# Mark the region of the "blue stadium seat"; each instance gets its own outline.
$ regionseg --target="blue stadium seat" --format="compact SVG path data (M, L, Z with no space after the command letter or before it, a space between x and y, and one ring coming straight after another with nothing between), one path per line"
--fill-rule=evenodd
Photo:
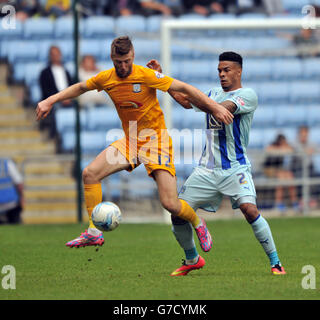
M225 51L238 51L249 50L253 50L257 49L257 46L255 42L257 38L253 38L241 36L242 37L236 36L232 36L234 37L229 37L225 39L225 43L226 49Z
M13 68L13 77L14 81L19 82L23 82L25 78L26 72L26 64L23 62L19 63L16 63Z
M70 16L64 16L56 18L54 26L54 37L57 39L72 39L74 34L74 22L72 17ZM79 33L82 37L84 30L84 24L82 20L80 20L79 23Z
M264 138L264 134L263 130L256 128L252 128L250 132L248 147L248 149L260 149L264 147L264 142L263 144Z
M81 149L84 154L94 154L99 152L106 148L105 132L101 132L97 131L94 132L82 131L80 135ZM61 147L64 152L69 152L74 151L76 140L75 132L71 131L66 131L61 134Z
M307 122L308 126L312 128L312 127L319 126L320 124L320 105L309 105L307 109L306 108Z
M267 36L263 37L256 37L253 42L254 44L255 49L257 49L257 51L262 51L262 50L266 51L283 49L287 49L291 47L292 45L291 41L288 39L276 37L270 37Z
M161 28L161 23L163 19L164 18L160 15L153 15L146 18L146 31L148 32L155 33L159 33Z
M244 62L243 67L243 71L242 76L243 80L248 81L258 80L269 81L271 78L273 70L272 69L271 64L269 59L246 59Z
M277 111L272 107L267 107L258 106L258 107L254 113L252 125L252 127L260 128L265 127L270 127L275 125L276 113Z
M31 103L36 104L41 101L42 97L41 89L40 88L38 84L33 84L30 88L29 86L30 96Z
M142 16L137 15L133 15L131 16L121 16L117 18L116 17L115 26L115 31L117 35L121 35L126 34L132 35L138 33L145 32L146 30L146 21L144 17Z
M25 20L23 29L24 31L24 37L27 39L39 40L42 39L48 39L53 38L54 32L54 23L51 19L43 17L38 17L40 18L30 18Z
M63 134L66 132L70 131L74 131L76 123L76 112L74 108L59 108L61 109L56 109L55 115L57 131L59 134ZM87 122L86 110L81 110L80 113L80 120L81 128L85 130Z
M85 19L83 33L84 37L92 39L97 38L115 37L114 36L115 20L113 17L109 16L93 16Z
M148 62L147 61L153 58L158 60L160 59L160 55L161 49L160 40L156 39L149 39L135 38L137 39L133 40L133 44L135 49L135 57L138 59L145 60L144 65Z
M295 127L301 125L305 125L307 122L307 113L305 109L303 109L292 107L277 107L276 110L276 117L275 122L278 127L286 127L284 126L291 127L289 126Z
M213 62L209 60L202 61L196 60L184 60L179 63L180 71L178 76L182 79L180 80L190 83L188 82L206 81L210 81L211 79L213 74L216 74L216 65L213 65Z
M320 58L307 58L302 61L302 64L303 72L302 76L307 79L310 80L320 79Z
M311 2L307 0L282 0L282 4L285 10L288 11L290 12L288 13L301 14L302 7L310 3Z
M68 39L61 40L55 39L57 40L51 39L49 40L43 40L39 45L38 43L39 49L39 60L45 62L49 61L48 60L49 54L49 50L51 46L58 46L61 51L63 61L66 62L72 60L73 60L74 54L74 46L73 41L67 40Z
M23 35L23 23L17 19L16 18L14 24L11 25L10 21L6 18L2 18L1 20L0 18L0 39L2 43L4 39L5 40L11 41L21 39Z
M107 130L115 128L120 128L120 121L117 113L115 109L110 107L96 107L98 108L89 109L87 113L88 129L91 130Z
M290 88L290 99L292 103L315 103L319 102L320 96L320 87L318 82L314 81L295 81L291 83Z
M285 59L279 59L275 60L272 64L272 75L275 80L281 80L300 79L302 76L303 72L301 60L296 58L289 58Z
M32 62L25 65L25 75L24 79L27 86L31 86L35 84L39 84L39 79L41 71L45 68L46 64L42 62Z
M257 93L259 98L260 103L269 103L274 102L279 103L288 102L289 96L289 87L288 83L284 82L268 81L270 82L261 82L258 87Z
M100 40L96 39L81 39L79 45L79 49L81 57L82 56L86 55L90 55L94 56L96 60L97 60L101 59L105 57L104 43Z
M8 57L8 61L13 65L14 65L19 62L23 62L38 61L39 49L39 44L38 42L22 41L12 41L8 46L8 52L7 50Z
M313 163L315 172L319 175L320 175L320 156L318 153L317 155L313 156Z

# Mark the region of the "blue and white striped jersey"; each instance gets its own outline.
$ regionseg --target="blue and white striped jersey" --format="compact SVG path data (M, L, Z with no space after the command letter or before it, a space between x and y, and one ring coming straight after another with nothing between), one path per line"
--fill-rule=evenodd
M214 100L219 103L227 100L236 103L237 109L234 113L234 119L232 124L226 125L217 121L212 115L208 114L206 116L206 144L199 162L199 165L211 169L217 168L224 169L229 169L241 165L250 165L246 150L248 145L250 128L254 112L258 104L258 99L254 90L250 88L242 88L228 92L224 92L222 88L214 88L206 92L207 95ZM199 111L200 110L194 106L195 111Z

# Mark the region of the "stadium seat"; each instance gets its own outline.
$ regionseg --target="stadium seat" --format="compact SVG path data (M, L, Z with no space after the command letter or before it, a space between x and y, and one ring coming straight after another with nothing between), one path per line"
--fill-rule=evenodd
M275 80L283 80L300 79L302 76L303 71L302 66L301 60L296 58L288 58L284 59L276 59L272 64L272 75Z
M105 45L104 44L101 40L95 39L81 39L79 43L79 48L80 54L83 58L84 55L90 55L94 56L96 60L98 60L104 58L105 58L105 51L103 47L101 47Z
M115 109L111 107L95 107L97 108L89 109L87 113L88 129L91 130L107 130L115 128L120 128L120 122L119 118Z
M144 61L144 66L146 65L147 61L153 58L158 60L160 59L160 55L161 49L160 40L156 39L149 39L135 38L137 39L133 40L133 45L135 49L135 57L140 60Z
M320 58L308 58L302 60L302 67L303 71L302 76L307 79L310 80L319 80L320 78Z
M304 6L310 4L310 1L306 0L282 0L282 4L285 10L288 11L290 12L288 13L300 14L301 16L301 11L303 7Z
M264 135L263 130L256 128L252 128L250 132L249 139L248 148L251 149L260 149L264 147L264 142L263 144L264 139Z
M57 46L61 50L63 61L66 62L74 59L74 45L72 41L66 39L62 40L55 39L51 39L49 40L43 40L39 45L38 43L39 49L39 60L45 62L49 61L48 60L49 54L49 50L51 46Z
M31 86L35 84L39 84L39 79L41 71L45 68L46 64L42 62L30 62L32 63L27 63L25 66L25 75L24 79L27 86Z
M41 90L38 84L33 84L33 85L29 87L30 95L30 99L31 103L36 104L41 101L42 97Z
M284 82L268 81L270 82L260 82L257 91L260 103L279 103L288 102L289 96L289 87L288 83Z
M254 46L257 51L262 53L265 52L265 53L272 52L276 51L278 55L279 53L281 56L281 52L283 52L285 56L285 50L291 47L292 45L291 41L287 39L278 37L270 37L266 36L264 37L256 37L254 40Z
M184 60L179 63L180 67L179 77L180 77L182 81L189 82L206 81L210 81L212 77L212 75L216 73L216 65L213 65L213 62L210 60L201 61L197 60Z
M72 17L70 16L64 16L60 17L57 17L54 24L54 37L57 39L72 39L74 35L74 22ZM79 24L79 32L80 36L83 36L84 28L84 21L80 19Z
M26 70L25 72L26 66L27 65L23 62L19 63L16 63L13 68L13 77L14 81L19 82L23 82L25 80Z
M101 151L106 148L105 132L95 131L96 132L81 131L80 137L82 153L87 154L95 154ZM76 143L76 136L74 131L66 131L61 134L61 147L64 152L69 152L74 151Z
M306 112L307 120L307 122L308 126L312 128L312 127L319 126L320 124L320 105L309 105Z
M318 82L314 81L295 81L291 83L290 88L290 101L293 103L315 103L319 102L320 96L320 87Z
M113 38L115 34L114 32L115 26L115 20L113 17L107 16L93 16L85 19L83 31L84 38L85 37L89 39L100 38L107 38L105 37Z
M30 18L25 20L23 28L24 32L24 38L27 39L39 40L42 39L48 39L53 38L54 32L54 23L50 18L40 17L38 18Z
M146 31L148 32L155 33L159 33L161 28L161 23L163 19L164 18L160 15L152 15L146 18Z
M22 41L11 41L8 47L8 52L7 50L8 57L8 61L13 65L14 65L19 62L25 62L38 61L39 49L39 44L38 42Z
M289 126L295 127L301 125L305 125L307 122L307 113L305 109L303 109L292 107L276 107L276 113L275 122L276 126L281 127L286 127L284 126L291 127Z
M271 77L273 71L271 67L271 64L269 59L251 59L249 58L244 61L243 66L243 71L242 76L243 80L248 81L261 80L266 81L270 81Z
M3 44L4 39L5 40L11 41L21 39L23 35L23 23L17 19L15 19L14 24L13 23L11 26L10 19L3 18L1 19L0 20L0 39Z
M131 16L121 16L117 18L116 17L115 26L115 32L117 35L121 35L125 34L132 35L139 33L145 32L146 30L146 21L144 17L142 16L137 15L133 15Z
M76 122L76 112L74 108L59 108L61 109L56 109L55 116L56 121L57 131L59 134L63 134L66 132L73 132L75 128ZM81 110L80 113L80 120L81 128L84 129L86 128L87 120L86 110Z
M273 126L275 125L276 113L277 111L272 107L267 107L258 106L258 107L254 113L252 125L252 127L260 128Z

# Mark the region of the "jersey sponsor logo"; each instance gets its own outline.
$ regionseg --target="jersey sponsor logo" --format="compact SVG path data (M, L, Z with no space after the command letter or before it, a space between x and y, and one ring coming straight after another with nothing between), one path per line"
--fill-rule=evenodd
M141 84L139 83L134 83L133 86L133 92L136 93L137 93L141 92Z
M139 102L133 101L123 101L125 102L121 102L118 104L120 109L137 109L143 105Z
M164 78L164 74L161 73L157 71L155 71L155 74L158 79Z
M209 126L209 129L219 130L223 129L223 127L222 123L215 119L213 115L210 115L209 118L208 122Z

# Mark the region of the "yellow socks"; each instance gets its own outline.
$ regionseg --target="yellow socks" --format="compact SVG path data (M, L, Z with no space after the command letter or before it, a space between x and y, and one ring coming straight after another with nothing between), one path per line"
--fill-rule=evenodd
M181 202L181 209L178 215L178 217L185 220L189 222L193 225L194 228L198 226L201 222L200 219L196 213L190 205L185 201L181 199L178 200Z
M102 202L102 190L100 182L99 184L85 184L84 187L84 196L87 209L89 217L89 228L96 228L93 223L91 218L92 212L94 207L101 202Z

